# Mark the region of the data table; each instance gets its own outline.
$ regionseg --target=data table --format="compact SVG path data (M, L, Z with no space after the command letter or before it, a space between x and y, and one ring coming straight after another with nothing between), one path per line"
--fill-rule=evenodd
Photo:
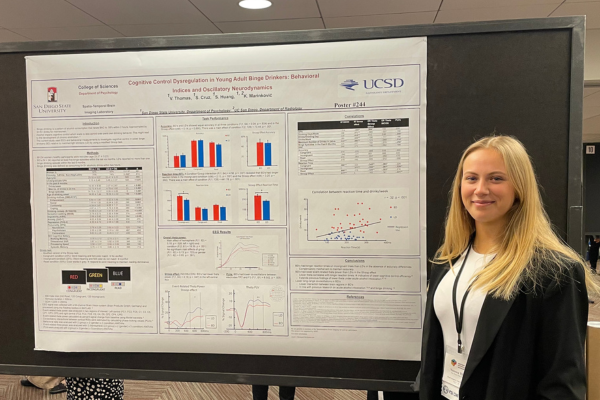
M299 175L377 174L409 173L409 118L399 118L397 119L376 119L308 122L298 122L298 131Z
M50 248L81 249L143 249L144 242L143 172L141 167L99 167L95 168L46 168L46 181L48 197L47 204L47 212Z

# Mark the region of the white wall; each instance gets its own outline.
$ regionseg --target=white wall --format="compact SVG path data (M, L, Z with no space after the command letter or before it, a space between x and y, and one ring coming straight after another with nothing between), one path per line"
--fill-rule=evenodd
M588 29L586 33L585 60L585 71L584 75L586 81L600 81L600 29Z

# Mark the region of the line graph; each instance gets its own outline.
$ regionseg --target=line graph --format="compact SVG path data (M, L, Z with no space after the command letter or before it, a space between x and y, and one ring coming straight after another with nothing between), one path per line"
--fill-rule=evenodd
M193 327L192 323L195 319L199 319L200 322L198 328L202 328L202 322L201 318L206 317L202 313L202 307L198 307L195 309L187 313L182 323L177 320L170 320L170 318L165 322L167 325L167 329L180 328L185 326L189 324L189 327ZM167 292L168 300L170 302L170 292ZM196 313L200 314L194 316ZM201 299L199 301L201 304Z
M285 296L279 287L262 285L242 286L240 285L223 288L223 300L225 304L223 312L225 325L225 333L234 334L257 335L281 335L285 334Z
M202 285L166 285L162 292L161 301L161 333L208 333L213 330L217 329L216 298L217 294L216 286L212 285L208 286Z
M279 268L279 243L280 237L277 235L236 235L234 236L220 237L216 245L216 270L234 269L241 270L247 269L260 270L275 270Z
M243 319L241 319L236 307L235 296L235 290L233 290L232 295L232 299L233 307L232 307L226 311L232 311L234 315L232 316L233 324L233 330L240 329L258 329L265 330L264 309L262 313L262 321L256 321L256 308L266 307L269 308L272 306L269 303L262 300L257 296L255 299L248 300L243 317ZM246 327L247 318L249 309L251 309L252 321L252 327Z
M260 253L259 249L260 247L254 244L246 244L239 242L234 246L232 251L227 255L226 259L223 260L222 256L222 252L218 253L221 255L220 263L221 265L217 268L220 269L226 267L228 263L234 259L237 255L246 252L256 254ZM251 268L253 267L248 267Z

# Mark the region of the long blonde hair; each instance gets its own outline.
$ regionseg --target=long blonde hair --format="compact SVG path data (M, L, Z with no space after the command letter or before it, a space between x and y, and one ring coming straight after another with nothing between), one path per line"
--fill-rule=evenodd
M530 158L525 148L517 139L507 136L488 136L470 145L464 152L457 169L452 188L450 204L447 215L444 242L437 252L434 260L436 264L450 263L464 252L475 229L475 222L464 206L461 197L461 188L464 160L472 153L481 149L493 149L503 157L509 179L515 189L515 203L508 212L508 221L502 241L491 251L497 254L488 265L474 277L473 288L478 288L499 298L508 300L518 292L522 283L527 282L529 287L534 290L541 284L541 280L551 274L553 279L559 279L569 264L580 263L585 270L587 291L598 293L599 287L594 281L582 258L562 241L554 232L542 202L536 178ZM550 264L559 268L547 268Z

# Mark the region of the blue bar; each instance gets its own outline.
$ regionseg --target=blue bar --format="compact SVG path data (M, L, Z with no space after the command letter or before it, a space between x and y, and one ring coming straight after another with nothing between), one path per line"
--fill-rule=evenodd
M208 209L202 209L202 221L208 221Z
M187 198L185 201L184 199L184 219L185 221L189 221L190 219L190 202Z
M204 167L204 155L203 140L199 140L197 141L198 151L198 166L200 167Z
M217 144L216 147L216 158L217 158L216 162L216 166L218 167L222 167L222 146L219 144Z
M180 167L185 168L186 166L186 156L184 155L180 155Z
M222 221L226 221L226 207L220 207L220 214L219 212L220 220Z
M271 143L265 143L265 156L264 154L265 160L265 166L270 166L272 165L271 156Z
M263 203L263 220L270 220L270 201L264 200Z

